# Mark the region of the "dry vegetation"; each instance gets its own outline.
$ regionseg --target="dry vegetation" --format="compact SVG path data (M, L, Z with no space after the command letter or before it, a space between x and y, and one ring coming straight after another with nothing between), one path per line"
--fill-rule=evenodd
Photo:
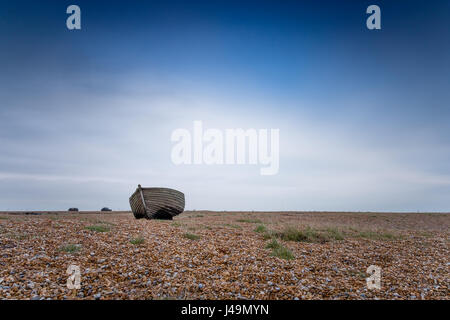
M325 213L291 212L268 213L209 212L184 212L172 221L135 220L130 213L43 213L39 215L17 215L0 213L0 299L254 299L449 299L449 231L450 214L426 213ZM373 291L366 288L366 268L372 264L382 267L382 289ZM71 263L81 268L81 290L69 290L66 286L67 277L66 270Z

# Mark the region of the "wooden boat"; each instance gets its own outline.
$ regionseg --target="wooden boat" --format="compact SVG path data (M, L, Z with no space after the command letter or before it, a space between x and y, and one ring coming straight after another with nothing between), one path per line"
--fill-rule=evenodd
M174 216L178 215L184 211L185 203L185 198L183 193L174 189L164 188L142 188L140 184L129 200L131 208L135 218L138 219L144 218L149 219L161 219L172 220Z

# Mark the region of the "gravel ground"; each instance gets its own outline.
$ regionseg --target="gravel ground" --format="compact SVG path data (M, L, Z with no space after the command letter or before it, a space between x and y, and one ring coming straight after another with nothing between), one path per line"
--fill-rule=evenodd
M96 213L42 213L34 215L0 213L0 299L449 299L450 276L449 231L450 214L426 213L394 213L218 212L197 211L183 213L172 221L135 220L130 212ZM300 230L308 228L333 236L323 241L291 241L280 236L287 226ZM368 290L366 284L366 270L371 264L381 267L381 290ZM67 268L72 264L79 266L81 275L81 289L67 289ZM273 240L292 254L291 259L285 259L266 246Z

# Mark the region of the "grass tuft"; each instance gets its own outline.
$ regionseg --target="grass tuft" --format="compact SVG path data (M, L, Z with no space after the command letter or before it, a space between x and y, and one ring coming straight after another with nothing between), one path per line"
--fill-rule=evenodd
M283 231L278 233L277 236L283 240L287 241L304 242L322 243L328 241L328 237L317 230L313 229L309 227L303 230L298 230L292 227L288 227Z
M234 224L224 224L224 226L236 229L242 229L242 227L238 225Z
M280 247L272 250L272 256L275 256L282 259L289 260L293 260L295 257L291 251L291 250L286 247L282 246Z
M68 253L74 253L80 251L81 247L81 245L77 244L68 244L61 247L60 250L65 252Z
M267 249L277 249L281 247L281 245L279 243L276 239L272 239L266 246Z
M191 240L197 240L201 237L195 234L190 233L186 233L182 235L184 236L184 237Z
M275 239L273 238L266 246L267 249L272 249L272 251L271 255L282 259L289 260L295 259L294 255L290 249L284 246Z
M25 233L19 233L11 232L13 233L9 233L6 235L9 239L20 240L25 240L30 239L31 236L29 234Z
M107 225L114 226L115 224L111 222L107 221L100 220L97 220L93 222L96 223L98 225Z
M276 235L277 235L275 231L271 230L266 230L263 234L264 241L265 240L272 239L276 237Z
M266 226L262 225L257 226L254 230L254 232L261 233L266 233L267 231L267 230Z
M258 219L239 219L235 221L238 221L236 222L252 223L262 223L262 221Z
M272 250L272 255L282 259L288 260L292 260L296 258L295 257L291 251L287 248L283 246L282 247Z
M328 228L326 229L327 235L330 239L337 240L344 240L344 233L336 228Z
M331 227L326 229L314 229L309 226L302 230L291 227L287 227L282 231L267 230L262 224L253 231L262 233L265 240L276 238L286 241L317 243L324 243L330 241L340 241L345 239L346 237L361 238L376 240L393 240L401 238L401 236L385 231L363 231L352 228L348 228L350 232L345 232L335 227Z
M109 226L101 225L93 225L85 227L87 230L99 232L108 232L110 231L110 227Z
M145 239L141 237L136 237L138 238L135 238L131 240L130 241L131 244L135 245L139 245L144 243L145 241Z

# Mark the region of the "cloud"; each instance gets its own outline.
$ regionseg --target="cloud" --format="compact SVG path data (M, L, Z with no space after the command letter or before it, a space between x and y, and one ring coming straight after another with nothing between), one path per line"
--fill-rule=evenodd
M9 189L8 195L21 195L24 188L29 193L27 201L18 196L1 199L2 208L19 209L56 209L65 210L67 206L82 206L86 209L96 209L100 206L110 206L116 209L128 209L128 197L137 184L174 187L186 193L187 208L228 210L447 210L447 201L442 191L450 188L448 170L430 170L430 162L437 167L449 153L445 145L425 137L416 145L402 144L400 139L394 143L381 143L376 131L359 135L365 127L353 124L350 131L342 122L336 123L326 118L319 120L302 109L322 109L322 106L309 104L300 109L280 107L279 102L249 94L239 96L206 94L202 87L188 90L168 84L166 90L160 82L153 91L152 80L140 79L139 84L125 86L121 91L105 95L82 88L70 92L69 97L64 92L39 99L38 104L48 106L31 114L18 112L10 114L8 123L1 129L0 184L2 190ZM170 161L171 131L180 128L192 129L193 120L202 120L206 128L280 128L280 170L278 175L271 177L260 177L259 166L176 166ZM424 150L428 156L418 158L416 153ZM34 208L31 199L36 199ZM60 108L55 107L63 101ZM24 131L14 134L19 129Z

